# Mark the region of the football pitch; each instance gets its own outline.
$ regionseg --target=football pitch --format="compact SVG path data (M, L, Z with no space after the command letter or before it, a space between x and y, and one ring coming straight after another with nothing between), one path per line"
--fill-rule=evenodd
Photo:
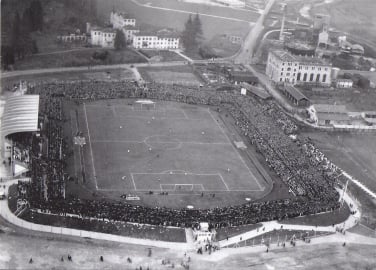
M87 179L94 184L97 191L117 191L125 193L166 192L174 194L180 194L210 192L242 192L263 191L265 187L260 182L260 176L256 170L249 166L249 162L228 136L228 132L216 112L211 110L207 107L203 107L179 103L158 101L154 104L142 105L135 100L104 100L83 104L81 109L80 128L86 139L86 144L83 148L84 161L82 165Z

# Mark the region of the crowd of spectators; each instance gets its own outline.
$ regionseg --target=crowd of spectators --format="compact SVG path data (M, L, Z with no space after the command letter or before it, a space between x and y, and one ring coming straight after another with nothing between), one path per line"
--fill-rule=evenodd
M237 92L207 90L174 85L166 85L154 83L140 86L130 80L121 82L98 82L54 83L38 85L29 89L29 93L40 95L43 101L41 108L43 119L42 136L33 144L32 181L29 188L41 192L40 183L52 183L47 189L47 195L41 196L32 192L28 193L31 207L49 213L64 215L74 215L80 218L96 218L114 222L118 221L167 226L190 227L199 222L209 222L213 228L234 226L288 218L334 210L339 206L339 196L334 188L336 180L332 173L333 169L328 160L316 149L309 139L292 139L289 135L297 133L297 127L273 101L260 101L248 96L242 96ZM293 196L287 199L262 202L250 202L240 205L209 209L173 209L162 207L148 207L120 202L110 202L102 200L85 200L77 198L66 198L48 193L62 190L64 186L64 141L62 137L61 123L63 119L61 106L63 98L81 102L88 100L123 98L144 98L215 106L219 110L224 110L232 116L241 131L264 157L267 163L289 188ZM38 144L44 145L47 139L48 153Z

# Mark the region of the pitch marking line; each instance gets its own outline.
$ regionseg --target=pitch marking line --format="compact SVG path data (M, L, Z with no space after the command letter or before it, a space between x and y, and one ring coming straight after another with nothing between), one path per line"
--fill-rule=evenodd
M88 134L89 145L90 149L91 157L92 162L93 176L95 183L96 188L98 191L98 186L96 178L96 173L95 169L93 153L92 149L90 133L88 121L86 109L86 107L85 103L83 104L84 110L85 118Z
M72 133L72 137L74 137L74 134L77 133L77 132L78 131L76 127L76 131L74 131L73 126L73 122L72 124L73 118L73 116L74 114L72 110L70 112L70 116L71 120L70 122ZM77 169L76 160L76 156L73 152L74 162L75 175L77 178ZM81 157L80 159L80 166L81 164ZM81 169L82 171L82 168Z
M147 144L154 143L159 144L157 143L172 144L188 144L207 145L228 145L231 143L225 142L207 142L187 141L186 142L180 141L158 141L146 143L146 140L151 137L156 136L160 136L158 135L152 135L154 136L146 137L143 141L131 140L94 140L91 142L96 143L135 143L139 144L143 143ZM165 135L159 135L162 136L167 136Z
M227 184L220 173L210 173L206 174L202 173L190 173L182 171L177 172L173 170L169 170L159 173L131 173L131 177L136 191L141 191L145 189L137 189L135 183L133 175L183 175L204 176L218 176L221 181L224 185L226 189L222 189L217 191L232 191L234 190L230 190ZM201 186L202 190L202 191L206 191L208 189L205 189L203 184L201 182L200 184L196 183L188 184L190 183L183 183L179 184L173 183L170 184L164 183L159 186L163 185L175 185L175 187L179 185L190 185L194 186L196 185ZM243 190L246 191L250 191L248 190ZM250 190L253 191L255 190Z
M247 169L250 174L256 182L259 188L259 191L262 191L263 189L263 188L260 184L257 179L252 172L242 157L236 149L232 143L230 139L224 130L215 119L211 112L209 108L207 110L210 115L215 123L216 123L219 128L227 139L231 145L234 151L235 151L239 158Z
M225 186L228 192L229 190L230 192L230 190L227 184L224 180L222 176L222 174L218 173L219 176Z
M189 119L189 118L186 113L185 110L181 109L180 109L187 120Z
M137 191L137 188L134 180L133 173L130 173L133 186L134 186L134 190Z

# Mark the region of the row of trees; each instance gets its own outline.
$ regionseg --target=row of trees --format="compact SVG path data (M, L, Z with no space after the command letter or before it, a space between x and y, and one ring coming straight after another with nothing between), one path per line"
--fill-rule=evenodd
M8 39L9 37L7 44L2 44L1 49L1 53L2 57L3 67L7 69L10 65L14 64L16 59L23 59L26 55L38 52L36 41L32 39L31 33L37 31L43 31L43 9L41 4L39 0L34 0L30 3L30 7L25 8L21 18L17 10L12 21L12 25L11 30L7 33Z

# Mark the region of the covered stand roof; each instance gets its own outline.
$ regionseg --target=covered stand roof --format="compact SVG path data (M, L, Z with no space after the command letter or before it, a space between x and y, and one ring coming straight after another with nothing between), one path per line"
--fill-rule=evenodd
M8 98L5 103L3 115L1 121L1 135L4 137L14 133L23 132L32 132L38 130L38 119L39 99L39 95L22 95Z
M302 100L305 99L303 100L308 100L308 98L296 88L294 86L290 85L286 84L288 85L285 85L285 91L289 93L292 96L298 101Z

